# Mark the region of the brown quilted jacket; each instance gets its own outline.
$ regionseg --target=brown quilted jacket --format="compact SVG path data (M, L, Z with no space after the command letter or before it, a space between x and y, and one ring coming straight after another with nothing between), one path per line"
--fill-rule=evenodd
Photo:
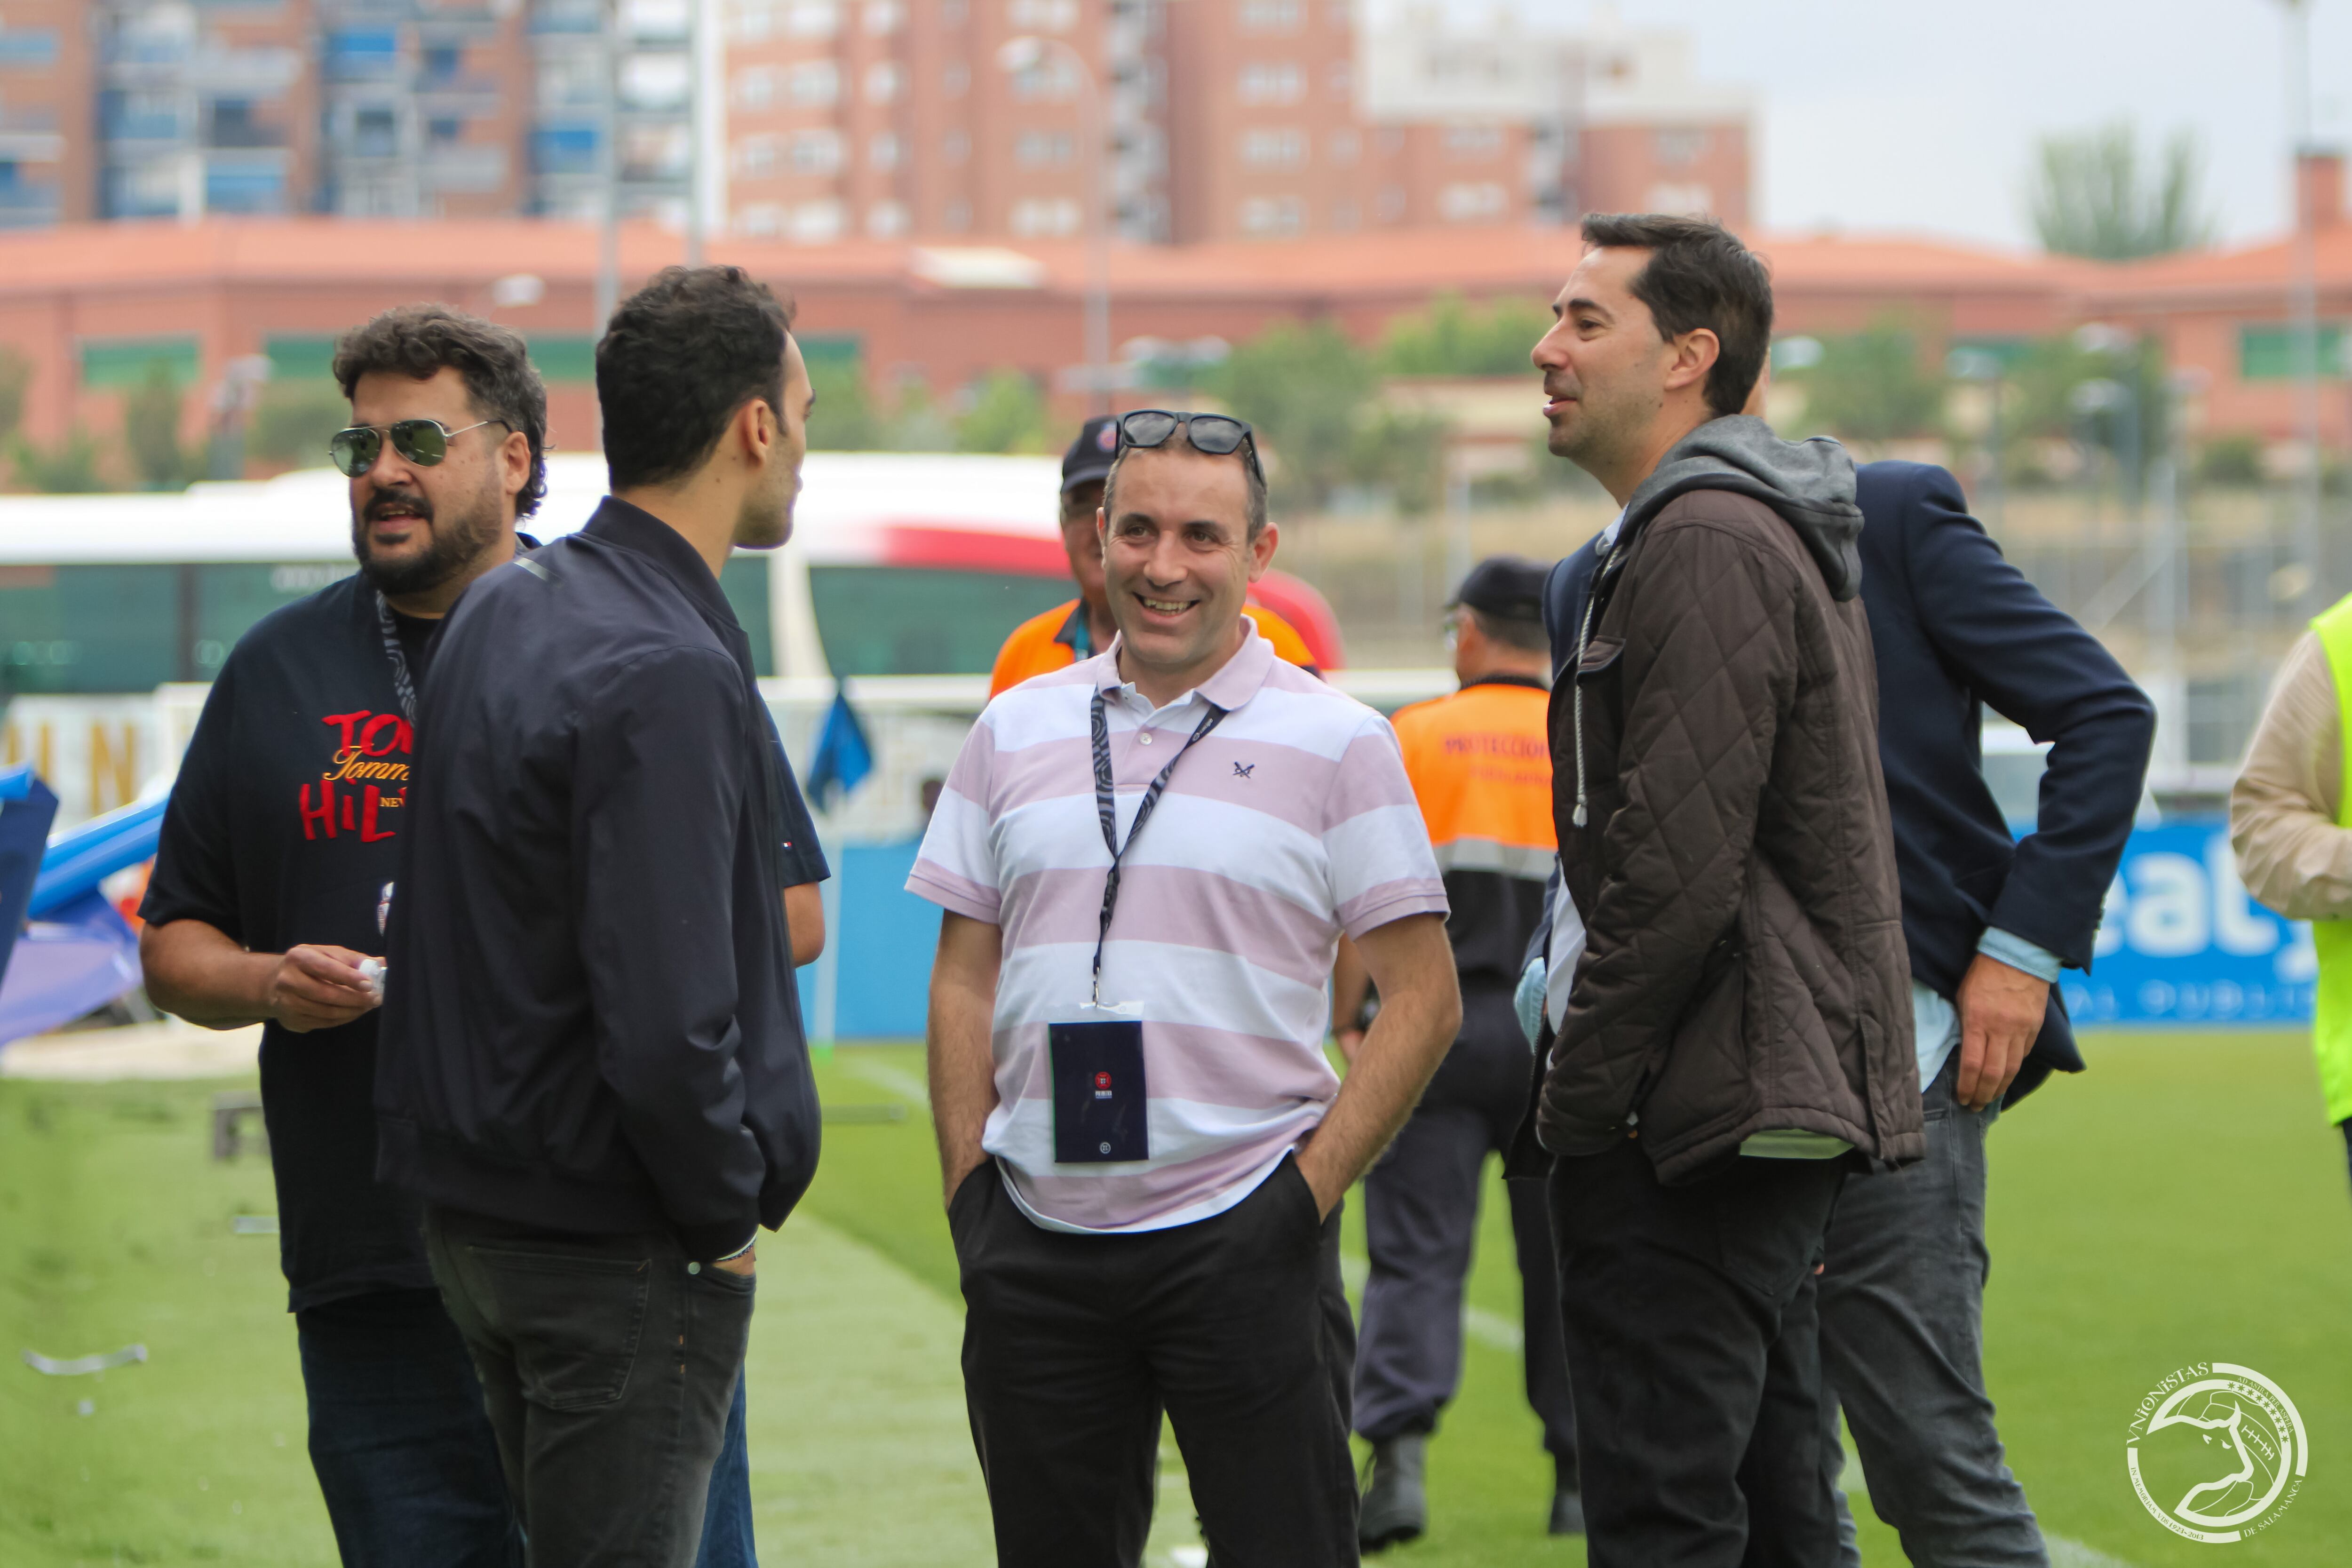
M1557 819L1566 887L1586 916L1587 945L1537 1108L1542 1145L1557 1154L1592 1153L1637 1138L1663 1183L1695 1181L1721 1170L1751 1133L1780 1128L1826 1132L1891 1165L1920 1158L1924 1138L1890 816L1876 750L1876 677L1855 560L1834 512L1851 510L1850 464L1843 500L1814 511L1694 480L1644 518L1638 494L1623 536L1598 573L1576 678L1557 683L1551 709ZM1586 821L1577 824L1576 694L1580 689Z

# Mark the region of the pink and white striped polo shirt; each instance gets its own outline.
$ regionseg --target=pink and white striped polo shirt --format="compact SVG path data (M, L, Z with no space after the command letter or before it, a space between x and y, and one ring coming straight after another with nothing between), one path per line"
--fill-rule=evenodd
M1157 710L1118 674L1118 643L1101 656L1026 681L994 699L975 724L943 789L907 888L948 910L1002 926L1004 945L992 1033L999 1101L982 1134L1023 1210L1043 1227L1076 1232L1148 1231L1206 1219L1241 1202L1322 1117L1339 1088L1322 1051L1336 943L1409 915L1448 911L1443 884L1392 731L1379 713L1280 659L1252 626L1239 652L1198 689ZM1122 861L1122 888L1103 962L1103 1003L1141 1021L1150 1160L1105 1164L1055 1163L1048 1026L1096 1016L1086 1008L1108 857L1093 794L1090 700L1105 690L1120 843L1126 844L1143 790L1203 717L1202 699L1229 710L1220 724L1182 756L1157 808Z

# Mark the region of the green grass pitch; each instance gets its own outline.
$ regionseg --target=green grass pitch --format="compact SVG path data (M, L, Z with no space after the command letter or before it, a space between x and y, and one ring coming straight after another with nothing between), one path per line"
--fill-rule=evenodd
M2342 1142L2322 1121L2305 1040L2290 1034L2094 1036L2090 1075L2053 1083L1995 1131L1988 1370L2012 1459L2065 1566L2339 1564L2352 1547L2352 1203ZM304 1454L304 1405L272 1239L234 1232L235 1216L276 1209L266 1165L209 1159L211 1084L47 1085L0 1079L0 1563L29 1568L87 1563L329 1564L334 1551ZM993 1559L957 1380L960 1310L913 1047L843 1047L819 1067L826 1103L851 1118L827 1127L824 1165L800 1218L761 1246L761 1304L749 1364L755 1498L761 1548L768 1560L856 1565L986 1563ZM2124 1471L2126 1426L2142 1395L2179 1365L2214 1359L2257 1367L2295 1399L2312 1439L2311 1478L2274 1528L2220 1550L2172 1537L2141 1511ZM1473 1334L1464 1387L1431 1451L1432 1533L1383 1560L1424 1568L1580 1563L1581 1545L1540 1534L1549 1474L1504 1334ZM1490 1191L1470 1301L1489 1326L1513 1321L1517 1293L1499 1191ZM1158 1568L1191 1559L1192 1514L1171 1444L1150 1561ZM16 1353L78 1354L146 1344L150 1361L93 1376L44 1377ZM1902 1563L1898 1543L1863 1505L1865 1563Z

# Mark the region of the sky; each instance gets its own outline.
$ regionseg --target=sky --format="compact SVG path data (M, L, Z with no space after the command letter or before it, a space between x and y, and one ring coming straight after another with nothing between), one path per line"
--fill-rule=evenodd
M1766 229L1926 232L2018 247L2034 244L2026 197L2037 137L2131 119L2148 150L2179 128L2193 131L2203 151L2205 204L2224 243L2257 239L2281 230L2289 210L2284 19L2281 0L1616 0L1626 26L1675 27L1695 35L1701 78L1748 85L1758 95L1757 208ZM2315 137L2352 144L2352 0L2309 0ZM1528 20L1580 31L1592 0L1510 0ZM1448 0L1449 9L1466 23L1494 10L1496 0Z

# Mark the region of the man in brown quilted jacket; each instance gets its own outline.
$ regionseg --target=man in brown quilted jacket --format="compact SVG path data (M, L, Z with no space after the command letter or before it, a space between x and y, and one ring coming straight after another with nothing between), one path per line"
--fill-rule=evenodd
M1785 443L1741 409L1762 370L1773 307L1763 265L1726 230L1698 219L1601 216L1584 221L1588 250L1556 302L1558 322L1538 345L1551 450L1587 469L1625 506L1560 633L1549 718L1563 886L1550 961L1574 966L1541 1085L1536 1131L1556 1160L1551 1194L1593 1568L1707 1568L1834 1562L1837 1529L1824 1469L1814 1276L1834 1201L1848 1171L1916 1161L1925 1149L1894 848L1875 740L1876 679L1863 605L1853 463L1834 442Z

